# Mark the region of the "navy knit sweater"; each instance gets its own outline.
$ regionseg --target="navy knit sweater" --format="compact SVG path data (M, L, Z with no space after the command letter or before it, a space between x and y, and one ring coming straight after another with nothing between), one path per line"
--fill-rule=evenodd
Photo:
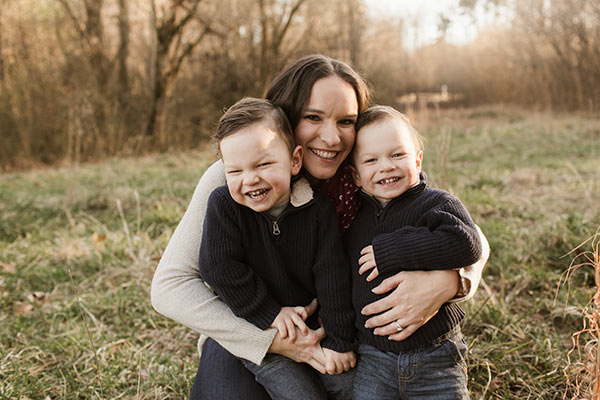
M372 197L361 191L362 205L356 218L344 236L344 242L352 268L352 298L357 317L355 321L358 332L359 343L370 344L384 351L400 352L429 346L438 338L451 330L464 318L464 313L457 303L445 303L435 316L404 341L391 341L385 336L375 336L371 330L363 327L368 317L360 314L360 309L390 293L376 295L371 290L385 279L401 271L412 270L429 270L461 268L473 264L481 257L481 244L476 228L467 211L459 200L446 192L430 188L425 184L425 175L422 174L420 183L388 203L384 208ZM370 283L365 280L371 271L358 275L360 251L364 248L372 243L379 276Z
M290 204L276 219L265 213L258 213L235 202L231 197L226 186L217 189L210 195L204 225L200 251L200 274L237 316L244 318L261 329L268 328L283 306L307 305L316 296L320 307L318 311L327 334L320 345L339 352L353 350L356 334L351 298L351 278L334 211L330 201L318 193L312 193L312 199L297 207ZM318 325L316 313L305 322L314 329Z

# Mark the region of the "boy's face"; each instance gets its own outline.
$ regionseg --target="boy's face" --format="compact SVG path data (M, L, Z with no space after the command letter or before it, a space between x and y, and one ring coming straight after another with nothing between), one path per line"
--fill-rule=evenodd
M353 173L354 179L357 185L383 203L401 195L407 190L419 183L419 172L421 171L422 151L417 152L415 144L409 131L403 121L396 118L387 118L364 127L358 132L355 144L353 159L354 163Z
M219 144L221 156L225 170L228 189L233 199L238 203L246 206L257 212L266 211L288 199L290 194L290 186L291 176L298 173L302 164L302 146L297 146L291 155L285 141L265 122L261 121L242 129L222 139Z

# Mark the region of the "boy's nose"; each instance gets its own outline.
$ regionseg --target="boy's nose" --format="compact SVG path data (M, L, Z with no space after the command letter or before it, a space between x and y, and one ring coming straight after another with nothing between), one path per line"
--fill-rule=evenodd
M258 183L259 179L258 175L254 172L252 171L251 171L243 173L242 182L245 185L252 185Z
M394 169L394 165L393 164L390 160L387 159L383 159L385 160L382 160L379 166L380 171L388 171Z

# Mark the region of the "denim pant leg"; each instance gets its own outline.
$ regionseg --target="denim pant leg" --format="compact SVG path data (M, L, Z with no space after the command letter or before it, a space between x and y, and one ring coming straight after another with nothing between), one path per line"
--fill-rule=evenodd
M374 399L383 400L388 400L399 399L398 375L397 364L397 354L382 351L373 346L365 344L360 344L358 352L358 360L354 377L353 392L353 400L370 400Z
M460 400L469 398L467 383L466 360L467 346L460 331L447 336L431 347L417 352L399 355L400 372L398 377L401 391L409 399Z
M273 400L324 399L328 399L325 390L318 376L318 372L307 364L303 363L298 363L286 357L275 354L268 354L260 365L255 364L246 360L242 360L243 364L256 376L256 381L262 385Z
M190 400L232 400L237 399L260 400L270 400L269 396L262 386L256 382L254 375L243 366L239 359L231 354L212 339L208 339L204 346L200 360L197 374L194 380L190 396Z
M355 368L339 374L331 375L317 373L327 393L327 398L330 400L351 400L353 397L353 380L355 372Z

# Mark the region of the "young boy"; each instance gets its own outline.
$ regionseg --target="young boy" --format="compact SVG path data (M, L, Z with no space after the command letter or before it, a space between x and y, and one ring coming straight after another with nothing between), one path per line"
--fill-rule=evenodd
M328 335L321 342L329 368L339 372L346 371L355 365L354 346L355 333L351 294L351 280L333 208L328 199L313 191L305 178L291 179L300 172L302 161L302 146L295 146L292 130L283 111L266 100L245 97L226 111L220 120L215 134L226 175L227 185L216 189L209 198L200 251L200 275L229 306L236 315L244 318L261 329L276 328L282 337L295 338L295 328L305 333L308 326L314 329L318 326L317 315L307 316L302 307L293 307L308 304L316 297L320 307L318 314ZM299 364L283 356L267 355L261 366L242 360L274 399L325 398L323 385L332 397L339 388L347 387L336 395L340 398L350 398L352 387L349 374L333 375L318 375L306 364Z
M479 259L481 251L479 235L467 211L458 199L443 191L428 187L421 166L423 155L422 143L418 134L406 117L391 107L373 106L361 115L357 123L357 136L351 159L355 182L361 189L361 207L356 218L344 236L344 242L352 267L353 291L352 295L359 341L358 362L354 379L354 399L391 399L398 398L459 399L468 398L464 357L467 351L458 326L465 314L456 303L447 303L424 325L403 341L393 341L384 336L378 336L365 327L366 317L359 312L364 306L382 298L370 291L384 279L404 270L425 270L458 268L470 265ZM399 319L395 322L398 332L403 329Z

